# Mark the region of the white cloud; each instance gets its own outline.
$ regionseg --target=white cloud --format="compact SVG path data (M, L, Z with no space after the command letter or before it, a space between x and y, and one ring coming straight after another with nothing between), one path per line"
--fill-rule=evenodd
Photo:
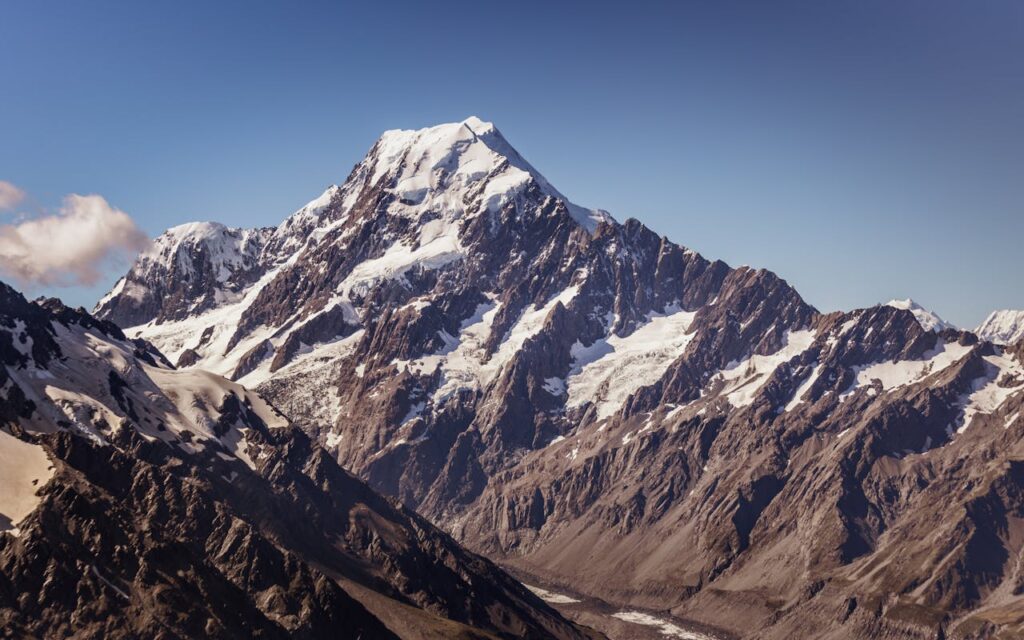
M58 286L93 285L103 276L102 271L111 259L131 257L148 245L148 239L127 214L113 207L102 196L73 194L66 197L58 214L23 221L16 224L0 225L0 274L13 278L23 285L54 285Z
M0 211L11 210L19 204L25 197L25 193L12 183L0 180Z

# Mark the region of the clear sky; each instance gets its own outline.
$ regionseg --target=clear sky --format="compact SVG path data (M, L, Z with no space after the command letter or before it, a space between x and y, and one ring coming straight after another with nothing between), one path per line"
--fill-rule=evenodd
M420 127L477 115L496 124L514 146L572 201L608 210L620 220L632 217L706 256L775 270L821 310L866 306L895 297L911 297L953 322L973 327L993 308L1024 307L1024 1L850 0L791 2L447 2L43 2L11 0L0 16L0 177L28 194L18 211L32 215L58 210L66 193L100 194L152 235L181 221L213 219L232 225L272 225L346 175L384 129ZM97 286L39 290L88 307L120 274L112 269Z

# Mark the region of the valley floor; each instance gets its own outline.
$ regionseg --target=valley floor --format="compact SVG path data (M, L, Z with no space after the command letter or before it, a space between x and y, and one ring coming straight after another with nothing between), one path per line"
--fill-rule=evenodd
M618 607L602 600L566 590L537 586L537 579L505 566L504 568L518 578L531 590L573 622L599 631L611 640L732 640L732 635L673 617L666 612L643 611L632 607Z

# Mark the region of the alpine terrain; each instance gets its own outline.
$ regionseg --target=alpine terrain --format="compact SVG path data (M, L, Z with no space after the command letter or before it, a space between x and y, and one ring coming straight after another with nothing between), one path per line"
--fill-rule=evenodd
M627 617L694 622L742 638L1003 638L1024 635L1024 348L1019 314L998 313L976 332L960 330L908 300L848 312L820 313L775 273L705 259L642 225L570 203L488 123L473 118L417 131L386 131L348 177L271 229L232 229L213 222L184 224L161 234L89 316L44 301L7 316L5 435L30 480L9 517L22 533L2 536L0 602L12 625L30 632L102 624L110 610L142 632L265 628L267 634L313 634L341 617L365 624L365 636L402 629L391 612L489 634L581 637L585 634L471 550L546 588L598 599ZM41 588L57 605L38 612Z
M5 638L35 638L337 638L341 628L350 638L587 638L589 633L571 624L492 563L469 552L417 515L376 493L338 466L335 460L258 395L218 375L197 369L176 369L146 341L127 338L117 326L49 299L32 303L0 283L0 537L0 630Z

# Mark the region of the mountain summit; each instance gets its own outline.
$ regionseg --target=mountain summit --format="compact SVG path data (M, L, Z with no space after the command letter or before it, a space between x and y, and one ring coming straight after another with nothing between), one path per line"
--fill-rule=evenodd
M585 209L569 202L509 144L495 126L474 116L459 123L445 124L421 130L392 130L384 133L369 154L372 161L369 183L374 185L381 177L390 176L393 180L393 192L408 209L396 209L395 213L415 216L418 212L417 205L460 217L468 213L492 213L524 191L536 187L545 195L565 204L573 219L592 232L599 222L611 220L606 212ZM480 200L477 207L467 207L465 200L474 190L480 190Z
M358 271L364 279L397 277L411 270L433 270L465 256L466 229L485 236L521 236L530 232L524 229L498 230L501 224L536 226L538 218L555 219L562 215L590 233L612 217L603 211L585 209L568 201L504 139L495 126L472 116L464 121L412 131L385 131L341 187L334 186L287 218L277 229L233 230L216 223L190 223L167 230L95 308L95 313L125 326L169 321L240 302L237 293L268 274L286 270L283 265L314 244L342 248L357 229L374 230L374 246L365 248L377 260ZM350 284L360 287L359 274Z
M991 313L981 325L975 330L978 335L987 340L1000 344L1012 344L1024 339L1024 310L999 310Z
M154 258L142 257L95 312L156 345L182 370L207 369L259 391L348 470L428 517L470 547L554 586L563 585L623 606L667 611L747 637L957 637L1020 630L1024 601L1017 597L1024 541L1011 524L1024 512L1024 478L1016 461L1024 457L1024 344L995 344L948 325L909 300L845 312L821 314L776 274L706 259L629 219L623 222L569 203L488 124L472 117L461 123L384 134L346 179L271 229L170 232L156 241Z
M934 312L923 307L911 299L907 298L902 300L896 299L889 301L886 306L910 311L915 317L924 329L931 331L941 331L947 329L955 329L955 326L945 321Z

